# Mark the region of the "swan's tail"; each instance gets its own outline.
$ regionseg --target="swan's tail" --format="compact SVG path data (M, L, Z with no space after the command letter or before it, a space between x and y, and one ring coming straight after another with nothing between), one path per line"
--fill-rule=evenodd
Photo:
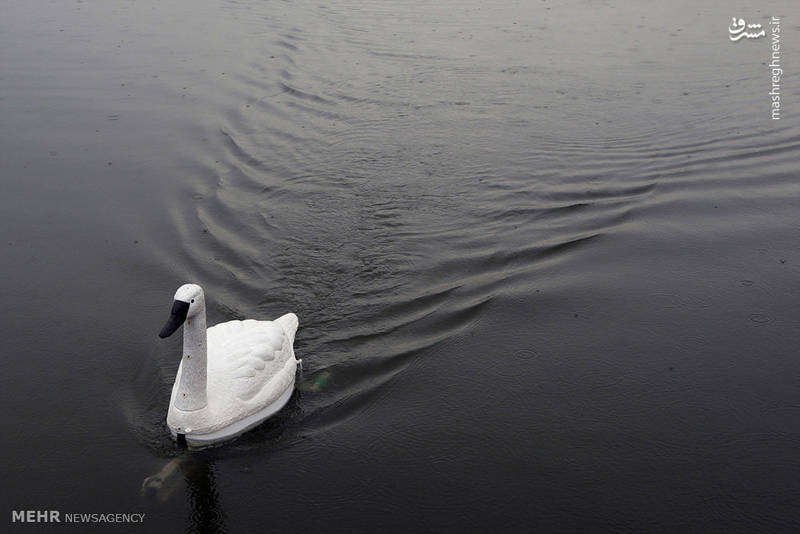
M287 313L274 321L282 326L286 333L289 337L292 344L294 343L295 334L298 327L299 323L298 317L293 313Z

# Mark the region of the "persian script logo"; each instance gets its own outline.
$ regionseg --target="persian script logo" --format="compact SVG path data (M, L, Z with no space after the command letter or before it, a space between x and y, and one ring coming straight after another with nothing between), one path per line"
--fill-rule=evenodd
M728 29L729 33L729 37L731 41L737 41L744 37L750 39L762 37L766 35L764 30L760 24L746 24L744 20L740 18L732 17L732 23ZM755 30L753 31L744 31L746 30Z

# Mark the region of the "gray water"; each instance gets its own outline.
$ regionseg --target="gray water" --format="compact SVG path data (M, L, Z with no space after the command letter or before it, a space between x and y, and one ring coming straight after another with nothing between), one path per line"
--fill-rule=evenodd
M797 531L800 525L798 306L800 181L797 65L800 7L794 2L454 1L30 1L2 1L0 24L0 258L3 503L10 530L12 510L59 510L63 513L146 513L144 524L104 525L111 531L293 532L630 531ZM305 362L296 393L283 412L233 443L203 452L186 452L170 440L164 420L180 352L180 337L157 339L177 287L190 280L205 287L211 323L240 318L270 319L292 310L301 318L295 351ZM730 42L727 29L733 15L766 25L772 15L782 18L782 120L770 120L769 37Z

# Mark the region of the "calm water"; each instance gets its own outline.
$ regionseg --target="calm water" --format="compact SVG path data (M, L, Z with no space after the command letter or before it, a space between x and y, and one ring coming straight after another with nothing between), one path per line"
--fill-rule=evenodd
M800 528L799 383L800 98L798 75L800 9L795 2L704 2L468 1L32 1L3 1L0 22L0 209L4 510L53 509L68 513L147 513L144 524L116 526L111 531L358 532L587 530L724 531L796 531ZM305 364L295 396L279 416L227 446L198 453L184 452L170 441L164 421L181 338L157 339L177 286L190 280L205 286L211 324L235 318L272 318L292 310L302 319L296 349ZM772 15L782 17L783 119L769 120L769 38L730 42L727 27L733 15L765 24Z

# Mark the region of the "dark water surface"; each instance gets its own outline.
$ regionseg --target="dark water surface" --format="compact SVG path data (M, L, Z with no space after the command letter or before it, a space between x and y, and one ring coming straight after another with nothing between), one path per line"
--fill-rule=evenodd
M68 513L147 513L144 525L116 525L112 531L356 532L588 530L725 531L798 531L800 322L800 139L798 74L800 11L797 2L733 2L441 1L2 1L0 20L0 211L4 510L53 509ZM301 318L296 351L305 363L294 398L278 416L229 445L195 454L171 442L164 422L181 339L156 339L176 288L189 280L205 286L211 323L237 318L272 318L292 310ZM769 38L730 42L726 28L734 15L765 24L770 16L782 17L783 118L769 120Z

